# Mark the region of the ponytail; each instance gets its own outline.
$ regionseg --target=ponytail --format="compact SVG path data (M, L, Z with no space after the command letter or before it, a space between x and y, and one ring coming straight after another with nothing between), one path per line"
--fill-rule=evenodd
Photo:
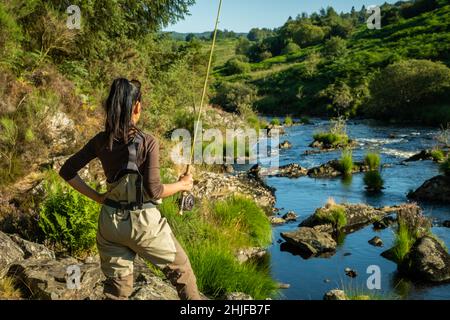
M130 129L134 126L131 121L133 109L136 103L141 101L141 86L139 82L135 80L131 81L131 82L124 78L120 78L113 81L110 92L105 104L106 116L105 131L108 137L107 144L108 148L112 151L114 140L121 140L125 143L128 143Z

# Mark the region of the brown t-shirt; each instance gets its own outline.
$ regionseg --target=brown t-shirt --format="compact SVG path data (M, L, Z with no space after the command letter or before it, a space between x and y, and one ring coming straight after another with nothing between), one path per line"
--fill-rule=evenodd
M101 132L89 141L82 149L67 160L60 170L61 177L67 181L73 179L81 169L87 165L91 161L96 158L100 160L108 182L112 183L117 175L124 167L128 162L129 151L126 143L115 141L112 150L107 149L107 136L105 132ZM143 176L144 183L144 187L150 197L155 200L159 199L163 191L163 186L160 180L159 147L158 141L151 135L143 134L144 141L137 155L137 164L140 172Z

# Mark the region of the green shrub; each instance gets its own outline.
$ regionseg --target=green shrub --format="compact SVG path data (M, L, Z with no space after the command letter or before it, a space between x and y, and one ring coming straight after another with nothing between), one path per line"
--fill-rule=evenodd
M247 62L241 60L243 59L235 58L237 57L230 59L225 65L225 70L226 75L244 74L250 72L251 70L250 64Z
M293 119L289 116L287 116L284 121L284 125L287 126L292 126L294 124Z
M216 298L222 298L226 293L237 292L243 292L252 296L257 299L264 299L273 295L276 291L276 284L272 279L267 268L262 268L254 262L239 263L234 255L238 249L258 245L265 246L269 244L271 239L271 228L267 218L253 201L238 196L214 203L195 208L193 212L180 216L178 212L178 204L176 198L172 197L164 200L160 208L161 213L167 218L175 235L187 252L196 276L199 289L206 294Z
M279 118L273 118L270 123L272 125L276 126L280 126L281 124L281 122Z
M353 155L351 150L344 150L342 153L341 158L339 162L340 164L341 172L346 176L348 176L352 174L354 165L353 162Z
M282 55L283 54L287 55L296 53L300 51L301 50L300 46L293 42L289 42L282 51Z
M384 180L383 180L379 171L371 171L373 170L366 172L363 180L365 184L368 191L377 192L381 191L383 188L384 184Z
M216 87L215 94L211 101L214 104L218 105L226 111L231 112L238 112L241 105L252 105L255 99L256 91L254 87L246 84L240 83L220 82Z
M367 153L365 157L365 163L369 168L371 171L380 169L381 162L381 158L379 154L375 153Z
M325 208L318 210L315 215L318 220L322 223L328 223L332 224L335 229L339 230L346 226L347 222L346 211L344 207L340 205L333 204Z
M68 253L75 256L82 255L95 251L97 223L100 206L65 184L55 173L51 173L45 183L45 189L47 193L47 197L40 207L38 224L47 242L55 248L55 250Z
M345 40L340 37L336 36L337 37L331 37L330 39L326 40L323 49L324 55L328 57L340 57L344 56L347 52L347 45L346 40Z
M440 169L443 174L449 177L450 177L450 159L449 157L441 164Z
M431 156L435 162L440 162L444 160L445 158L444 152L443 151L438 149L435 149L431 151Z

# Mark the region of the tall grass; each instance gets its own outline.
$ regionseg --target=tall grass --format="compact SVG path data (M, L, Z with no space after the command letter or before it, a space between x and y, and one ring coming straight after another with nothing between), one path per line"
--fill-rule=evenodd
M281 125L281 122L279 118L273 118L270 123L272 125L277 126Z
M373 171L374 170L379 170L381 163L381 158L379 154L377 153L369 152L371 153L367 153L365 157L365 162L369 169Z
M257 299L263 299L273 295L276 291L276 285L267 270L258 266L252 261L240 265L234 255L237 249L244 247L263 246L270 244L271 238L271 231L270 224L264 213L252 200L239 196L233 196L226 200L215 202L211 204L204 204L196 208L192 213L182 216L178 215L178 205L175 198L165 199L160 208L161 212L168 220L176 236L187 252L196 275L199 288L202 292L215 298L221 298L224 294L234 292L243 292Z
M17 289L15 281L13 278L7 276L1 279L0 280L0 300L11 299L19 299L23 296L22 295L19 289Z
M293 123L293 119L289 116L286 116L285 120L284 121L284 125L287 126L292 126L294 122Z
M443 151L439 149L435 149L431 151L431 156L435 162L440 162L444 160L445 159L445 155Z
M394 246L392 249L392 253L396 262L401 263L404 259L411 249L416 240L415 236L411 232L405 223L400 222L398 228L395 238Z
M353 162L353 155L351 150L344 150L342 153L341 158L339 162L340 164L341 172L346 176L350 176L353 172L354 163Z
M384 181L379 171L375 170L374 171L370 171L366 172L363 179L364 183L365 184L368 191L377 192L379 192L383 189L384 185Z
M328 223L332 224L335 230L339 230L347 225L347 220L346 211L344 207L340 205L335 204L329 201L329 203L323 208L319 210L315 213L316 218L322 223Z

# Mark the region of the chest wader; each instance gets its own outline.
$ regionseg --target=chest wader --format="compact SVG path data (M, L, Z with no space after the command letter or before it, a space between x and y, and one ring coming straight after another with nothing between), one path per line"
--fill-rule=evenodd
M108 193L101 210L97 235L97 245L101 261L101 268L106 277L104 292L107 298L114 299L126 299L131 295L133 288L133 264L136 254L162 269L177 289L180 297L187 299L199 299L195 277L186 254L175 238L166 219L162 217L156 206L156 201L150 198L143 187L143 178L139 171L137 163L137 156L139 148L143 143L143 138L138 134L128 145L129 156L128 163L117 175L117 181L108 184Z

